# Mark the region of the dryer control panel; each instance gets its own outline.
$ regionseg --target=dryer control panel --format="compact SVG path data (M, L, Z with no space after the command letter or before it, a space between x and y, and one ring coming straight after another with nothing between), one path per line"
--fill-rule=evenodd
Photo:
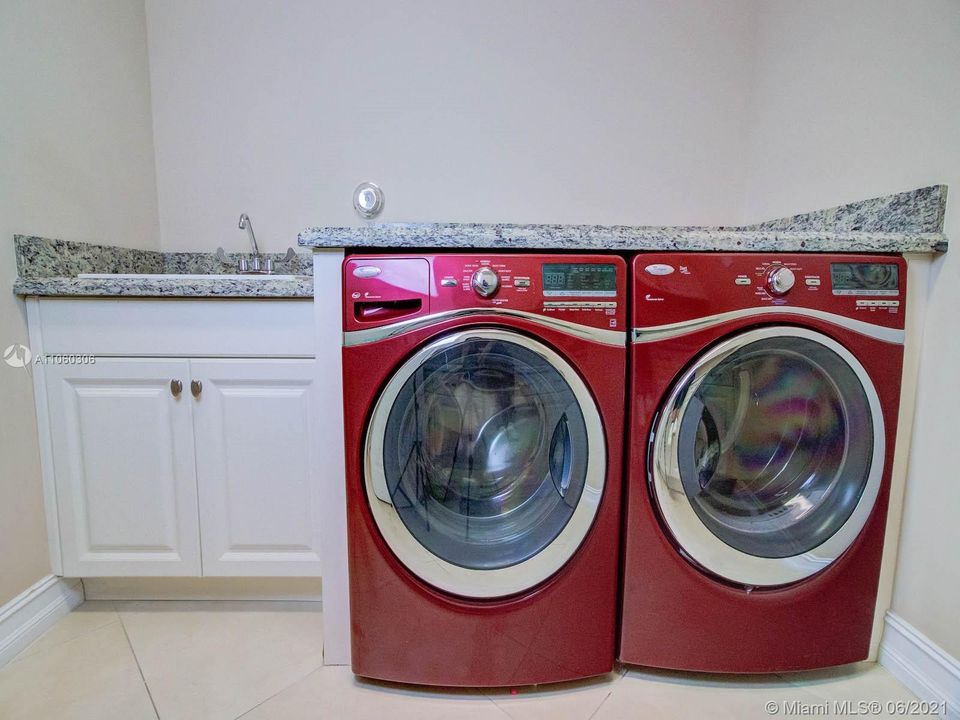
M344 262L344 331L359 330L426 316L477 308L505 309L547 316L573 323L601 329L626 331L627 267L622 257L611 255L492 254L387 255L350 255Z
M749 308L782 306L807 309L839 315L890 328L904 328L904 306L906 295L906 264L902 257L889 255L774 253L644 253L636 256L633 265L633 327L649 327L691 320Z

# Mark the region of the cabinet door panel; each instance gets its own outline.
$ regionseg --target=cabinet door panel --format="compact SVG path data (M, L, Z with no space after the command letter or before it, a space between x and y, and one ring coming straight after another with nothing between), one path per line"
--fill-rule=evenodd
M54 466L64 571L69 576L164 575L200 575L200 562L192 419L189 397L172 395L170 381L177 378L186 385L190 365L184 360L99 359L96 364L83 366L49 366L43 369L47 378Z
M203 385L194 407L204 575L244 576L320 575L318 466L313 439L315 422L312 415L314 360L251 360L191 361L192 378Z

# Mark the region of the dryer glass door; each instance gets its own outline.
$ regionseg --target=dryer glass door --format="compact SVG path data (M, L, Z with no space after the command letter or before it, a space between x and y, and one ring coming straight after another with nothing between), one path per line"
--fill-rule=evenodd
M854 541L872 509L882 473L883 430L877 395L861 364L844 348L826 336L798 328L768 328L745 333L716 347L693 365L673 390L655 436L654 490L661 512L679 544L696 562L720 576L749 585L775 585L795 581L823 569Z
M530 588L558 570L579 547L595 515L602 489L605 460L600 419L592 399L578 374L557 353L524 335L504 330L482 329L451 334L419 351L389 382L374 412L368 433L367 488L374 517L386 541L407 567L429 583L458 594L474 597L500 596Z

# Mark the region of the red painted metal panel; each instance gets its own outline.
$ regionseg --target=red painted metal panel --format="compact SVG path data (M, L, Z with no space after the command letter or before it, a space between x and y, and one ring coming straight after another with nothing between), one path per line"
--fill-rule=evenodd
M625 406L626 349L581 339L517 318L492 314L441 321L379 342L347 347L343 351L350 586L353 669L359 675L393 681L446 686L499 686L547 683L601 674L612 670L616 642L622 458ZM569 563L537 587L513 597L482 601L460 598L435 589L412 575L394 556L379 533L369 508L363 477L363 448L368 417L386 380L416 348L452 330L477 326L496 326L531 335L560 353L580 374L597 403L606 435L607 481L597 516L588 535ZM610 256L440 255L415 257L430 264L430 312L500 304L541 315L557 313L544 308L538 270L543 262L612 263L617 267L617 307L612 315L601 309L564 313L563 318L594 327L626 329L626 265L622 259ZM493 300L479 299L465 283L477 262L486 261L500 273L504 286ZM358 264L374 264L376 257L348 258L345 264L345 330L370 327L355 321L352 293L363 292L351 271ZM530 278L530 286L515 287L513 277ZM457 279L455 287L442 286L439 281L449 276ZM399 290L391 299L406 298Z
M633 327L663 325L746 308L800 307L838 314L885 327L902 329L904 325L903 302L905 295L906 265L901 257L885 255L758 254L754 253L650 253L636 256L633 265L632 283L634 292ZM898 270L900 291L897 296L834 295L831 286L831 265L842 263L877 263L895 266ZM796 286L784 296L774 296L765 287L767 276L777 267L789 267L796 276ZM900 306L857 305L857 300L900 301ZM646 270L652 266L670 267L672 271L665 275L656 275Z
M851 331L831 322L785 314L741 319L681 336L631 346L623 594L619 658L625 662L672 669L740 673L780 672L831 666L863 660L868 655L880 567L899 404L903 348ZM660 521L648 484L648 442L659 406L682 370L706 349L722 339L760 325L799 325L821 332L845 346L863 364L879 394L885 428L886 452L881 488L873 512L854 544L826 570L794 585L776 589L747 591L715 579L685 559ZM635 300L633 326L654 326L772 302L755 285L735 285L736 276L762 277L762 261L799 259L798 278L817 275L823 280L819 286L800 284L786 298L787 304L817 309L893 328L903 328L906 264L897 257L649 254L634 259ZM898 309L859 310L854 296L833 296L829 280L829 262L893 262L901 271ZM653 263L669 264L677 269L669 275L652 276L643 269ZM647 294L664 300L646 300Z
M466 308L500 308L517 310L560 319L595 328L626 330L626 264L621 257L602 255L578 255L556 256L519 254L513 255L472 255L451 254L430 256L352 256L345 261L344 292L345 331L357 330L389 323L357 322L356 303L378 300L385 302L422 299L424 310L416 315L433 314ZM569 263L579 265L603 264L616 266L617 297L583 295L574 297L544 297L541 269L544 263ZM481 298L471 289L470 280L473 273L483 266L494 268L500 278L500 290L490 298ZM617 308L544 307L544 301L617 301ZM379 274L366 277L356 275L355 270L365 267L381 269Z

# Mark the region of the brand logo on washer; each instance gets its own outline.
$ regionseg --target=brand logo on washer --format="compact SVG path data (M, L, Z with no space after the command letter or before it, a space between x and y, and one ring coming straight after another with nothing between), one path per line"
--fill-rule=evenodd
M382 272L380 267L369 265L356 267L353 271L353 275L358 278L369 278L378 276Z
M666 299L663 297L659 297L653 296L649 293L645 295L645 300L649 302L661 302Z
M671 274L675 271L674 267L668 264L662 263L654 263L646 266L644 269L646 273L656 276L663 276Z

